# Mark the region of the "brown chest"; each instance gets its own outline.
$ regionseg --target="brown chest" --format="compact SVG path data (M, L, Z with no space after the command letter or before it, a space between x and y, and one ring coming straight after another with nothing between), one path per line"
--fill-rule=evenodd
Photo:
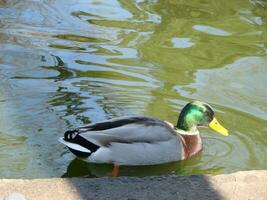
M183 139L184 156L184 159L186 159L196 154L202 150L202 142L199 134L195 135L181 135Z

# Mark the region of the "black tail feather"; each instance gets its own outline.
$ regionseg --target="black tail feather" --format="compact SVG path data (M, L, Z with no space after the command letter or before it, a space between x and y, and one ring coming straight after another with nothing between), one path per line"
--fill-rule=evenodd
M78 130L68 130L70 131L66 131L64 135L64 139L65 141L78 144L90 150L91 152L92 153L96 151L101 147L87 140L81 136L79 134ZM78 151L73 149L71 150L76 156L78 152ZM90 153L86 153L88 157L88 155ZM80 152L83 153L85 152Z

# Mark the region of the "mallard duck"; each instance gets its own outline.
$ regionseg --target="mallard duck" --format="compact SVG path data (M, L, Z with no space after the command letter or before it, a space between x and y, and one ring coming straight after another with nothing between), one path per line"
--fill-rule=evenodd
M60 142L66 145L72 153L86 161L92 163L110 163L115 164L111 175L116 176L120 165L152 165L188 159L202 150L202 142L197 126L207 126L227 137L228 131L214 118L214 112L209 104L198 101L194 101L185 105L179 116L176 127L167 121L162 121L153 117L143 116L130 116L115 118L108 120L90 124L73 130L66 131L63 138L60 138Z

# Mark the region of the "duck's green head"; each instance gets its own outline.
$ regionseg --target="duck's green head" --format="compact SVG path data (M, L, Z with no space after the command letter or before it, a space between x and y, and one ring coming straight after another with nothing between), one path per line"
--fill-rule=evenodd
M195 131L197 126L208 126L217 132L225 136L229 135L228 134L228 131L221 125L219 123L214 116L214 112L211 107L207 104L199 101L194 101L192 102L187 104L182 110L179 117L177 124L177 128L183 130L187 132L193 132Z

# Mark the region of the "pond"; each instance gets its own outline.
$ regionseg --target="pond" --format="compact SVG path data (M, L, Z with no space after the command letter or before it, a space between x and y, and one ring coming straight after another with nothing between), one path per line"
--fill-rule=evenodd
M218 119L229 130L230 136L224 137L206 128L200 129L204 144L203 152L189 160L161 165L136 167L122 167L120 174L126 176L213 174L229 173L241 170L267 169L267 19L267 2L263 0L208 1L202 0L191 1L177 0L109 0L31 0L27 1L11 0L0 0L0 152L0 178L82 177L95 177L110 176L112 165L89 164L74 158L67 148L60 144L58 140L66 130L101 120L127 115L148 115L175 123L182 107L188 102L196 99L207 102L214 107Z

